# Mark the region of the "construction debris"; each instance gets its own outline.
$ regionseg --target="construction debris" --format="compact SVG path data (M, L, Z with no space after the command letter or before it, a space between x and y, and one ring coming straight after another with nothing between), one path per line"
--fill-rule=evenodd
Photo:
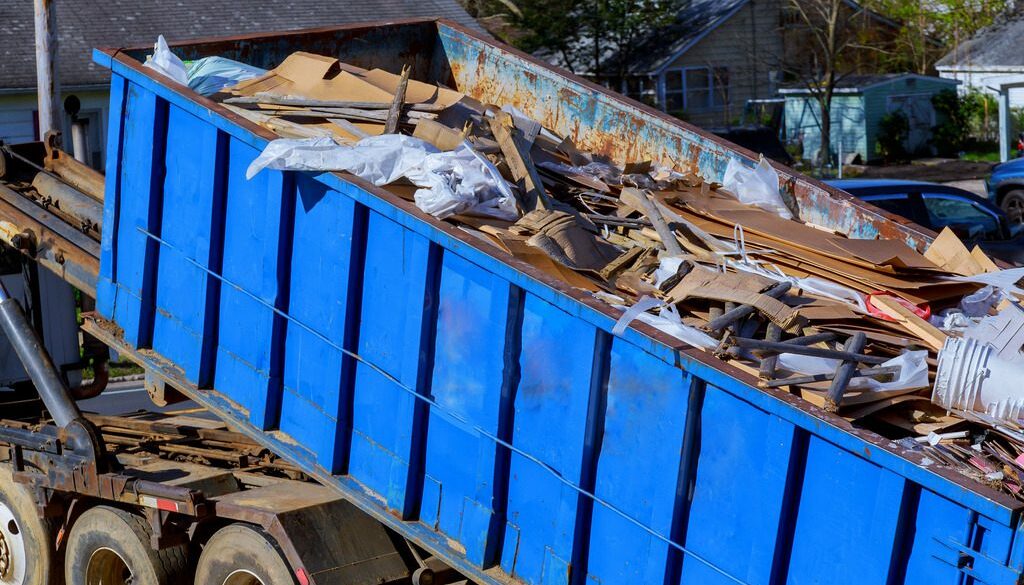
M978 408L952 375L943 375L931 397L936 371L968 354L949 354L953 345L1002 343L1000 359L1019 350L1023 342L1016 272L1002 271L978 249L968 251L952 232L944 232L928 250L914 250L901 241L852 239L803 222L793 196L780 190L774 169L763 159L755 168L737 159L726 175L735 193L692 173L681 173L656 161L613 161L582 149L509 106L481 104L457 91L420 82L406 68L400 75L355 67L324 56L296 52L275 69L222 90L212 97L280 135L250 168L250 176L263 168L348 171L415 202L425 212L452 223L509 256L624 312L612 333L621 335L634 319L722 358L755 377L764 388L787 392L917 450L925 450L936 465L946 465L1024 499L1020 477L1024 472L1024 431L1016 417L1024 410L1024 395L1018 384L985 393L999 404Z

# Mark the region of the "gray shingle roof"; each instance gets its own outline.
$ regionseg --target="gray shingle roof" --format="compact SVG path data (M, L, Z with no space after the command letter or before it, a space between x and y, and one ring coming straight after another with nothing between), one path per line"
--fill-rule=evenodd
M268 0L257 2L238 0L58 0L57 9L60 84L65 88L104 84L108 78L106 71L91 63L92 48L152 44L160 33L171 41L259 32L291 30L367 21L427 17L446 18L482 32L480 25L454 0ZM0 0L0 89L35 88L33 0Z
M1021 50L1020 41L1024 36L1024 10L999 21L983 30L938 61L935 67L979 68L1024 67L1024 51Z
M674 59L676 55L703 37L729 17L749 0L694 0L680 12L674 24L655 31L632 52L636 56L627 67L628 72L637 75L645 75L657 72Z

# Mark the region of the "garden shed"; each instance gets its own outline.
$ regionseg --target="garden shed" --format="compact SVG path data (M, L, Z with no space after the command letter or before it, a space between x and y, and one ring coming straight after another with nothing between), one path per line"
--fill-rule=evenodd
M908 153L922 155L933 155L931 144L932 129L938 122L931 100L934 95L944 90L955 90L958 81L930 76L905 73L898 74L850 75L840 80L833 95L831 114L831 149L833 157L841 156L847 163L858 157L864 162L881 158L877 145L883 119L889 112L900 111L908 118L909 132L904 145ZM802 144L802 158L809 160L815 157L821 145L821 110L809 87L802 86L781 89L780 93L785 99L784 133L787 144Z

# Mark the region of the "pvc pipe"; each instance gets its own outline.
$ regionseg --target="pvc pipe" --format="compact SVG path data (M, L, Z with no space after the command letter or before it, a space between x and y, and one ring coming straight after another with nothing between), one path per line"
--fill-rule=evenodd
M983 412L993 417L1009 421L1018 421L1024 413L1024 385L1020 384L1024 376L1024 361L1010 360L999 357L991 345L972 339L948 338L939 354L936 378L933 388L932 401L945 408Z

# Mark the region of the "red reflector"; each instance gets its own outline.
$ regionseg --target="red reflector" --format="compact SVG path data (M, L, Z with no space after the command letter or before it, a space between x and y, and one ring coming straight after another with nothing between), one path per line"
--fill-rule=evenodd
M310 585L310 580L305 570L301 568L296 571L296 575L300 585Z
M178 503L172 500L157 499L157 509L164 511L173 512L178 512Z

